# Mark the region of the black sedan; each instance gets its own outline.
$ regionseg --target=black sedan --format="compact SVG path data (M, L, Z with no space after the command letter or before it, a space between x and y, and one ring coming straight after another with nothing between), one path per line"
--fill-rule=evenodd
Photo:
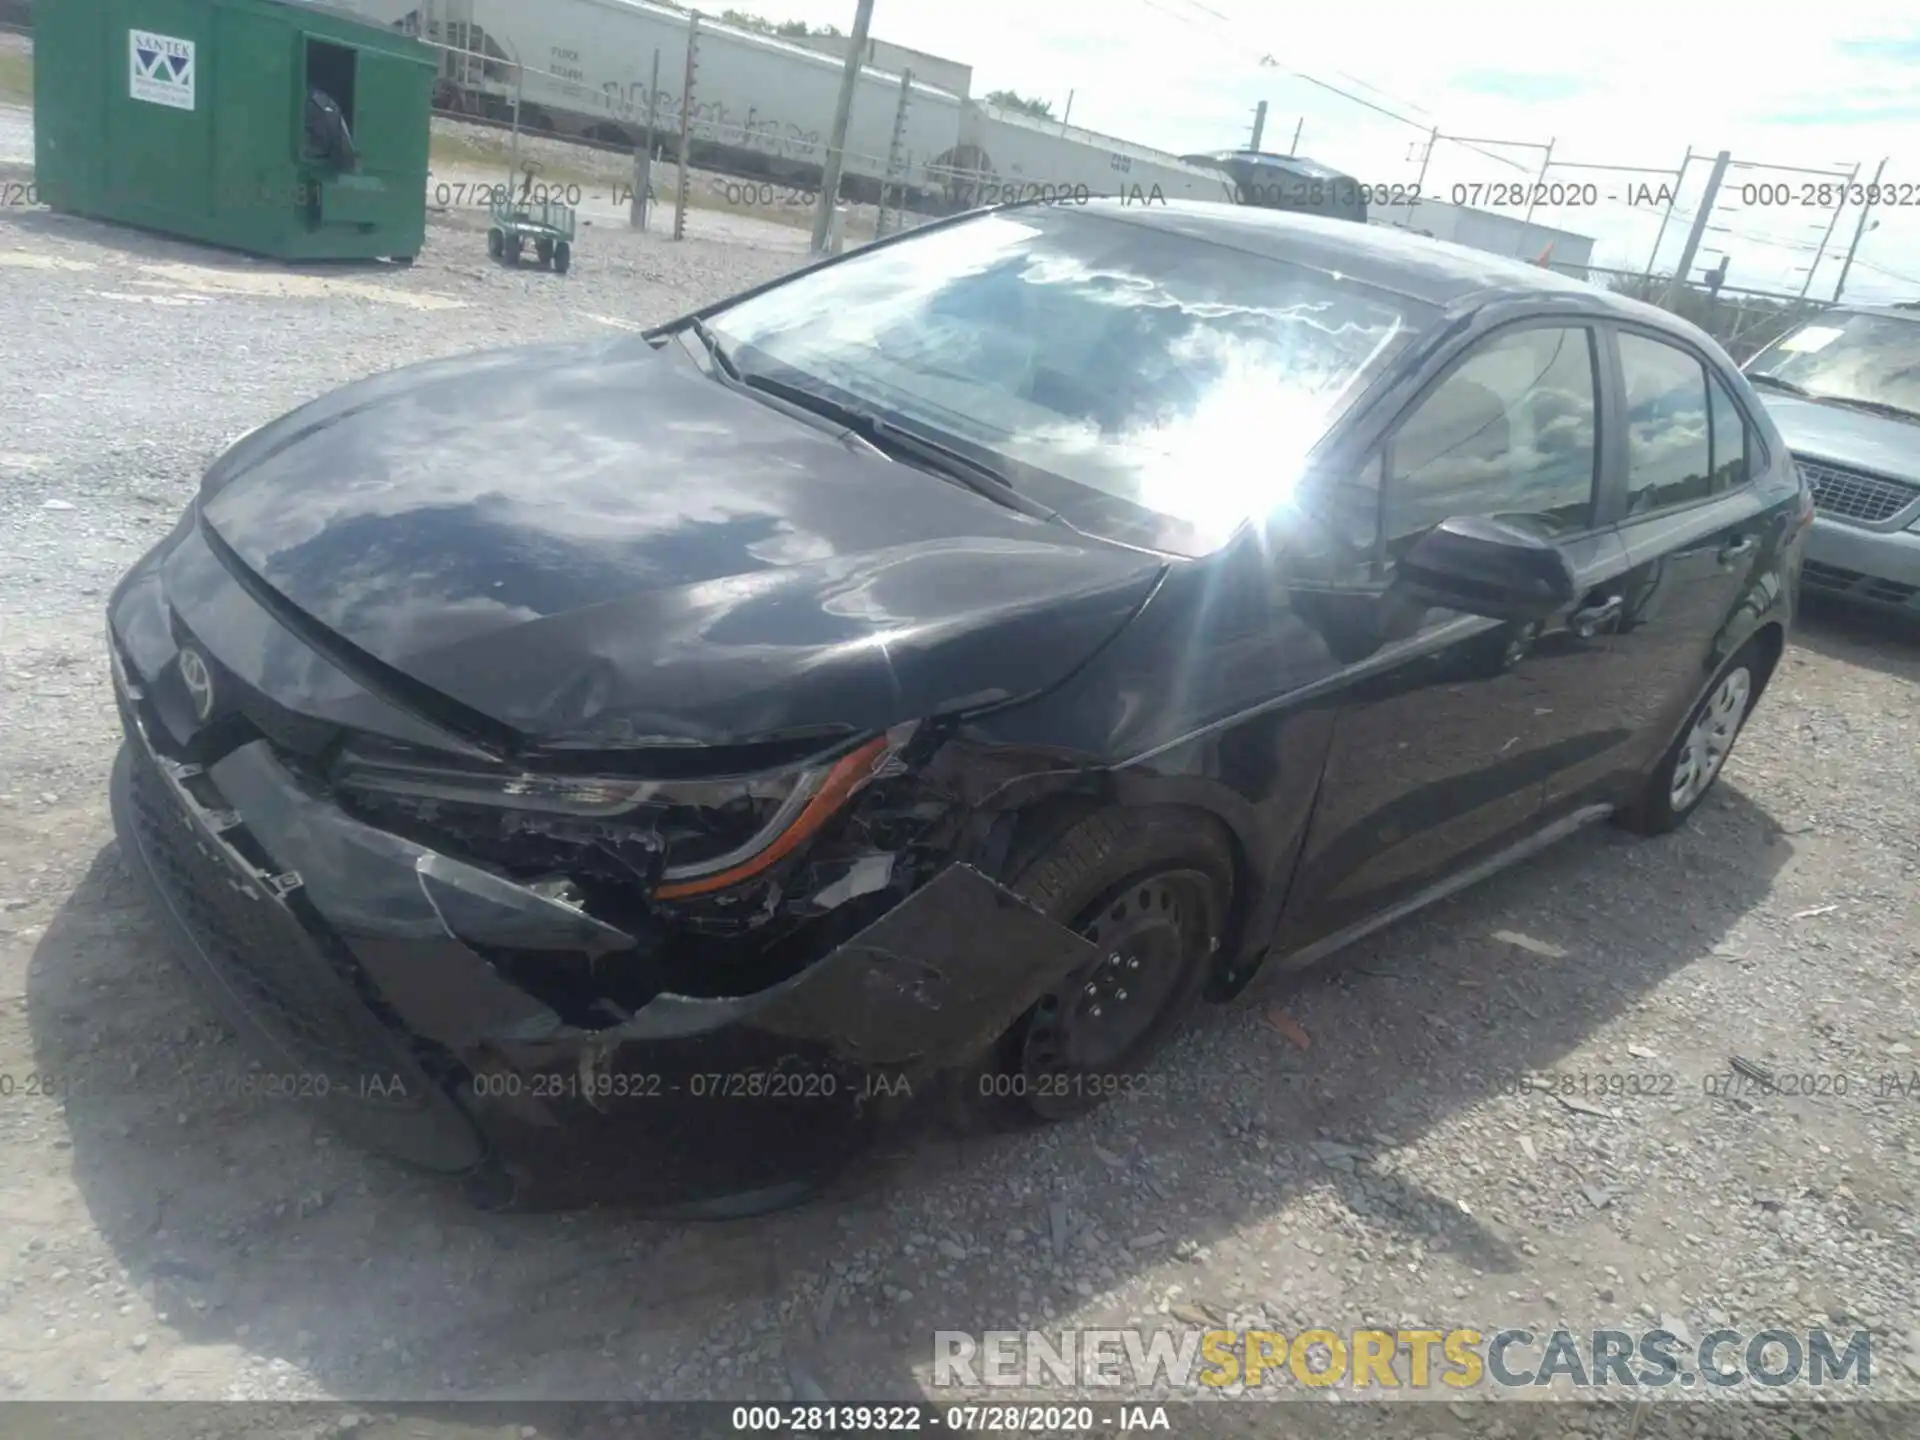
M973 1124L1067 1117L1132 1089L1198 1000L1231 998L1263 962L1297 967L1602 817L1661 833L1699 806L1783 652L1812 500L1756 394L1713 341L1673 316L1537 269L1381 228L1241 207L1098 204L975 211L822 263L636 338L468 355L391 372L327 395L243 438L216 461L177 527L115 589L108 624L125 739L112 790L124 855L279 1093L318 1104L374 1148L473 1181L495 1203L611 1192L665 1213L737 1214L801 1197L906 1113Z

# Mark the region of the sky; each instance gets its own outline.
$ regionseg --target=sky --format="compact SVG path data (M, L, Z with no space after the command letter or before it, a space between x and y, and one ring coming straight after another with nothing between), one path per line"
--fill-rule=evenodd
M1263 149L1298 151L1373 184L1414 183L1433 127L1444 137L1431 149L1421 193L1449 200L1454 186L1538 179L1551 140L1549 183L1592 184L1598 204L1534 209L1535 222L1596 237L1593 264L1641 271L1659 242L1659 269L1676 265L1718 150L1732 154L1694 270L1728 259L1727 285L1799 293L1830 223L1833 236L1811 276L1810 294L1831 299L1859 214L1807 202L1801 187L1841 181L1855 164L1863 186L1883 158L1895 202L1875 209L1844 289L1849 301L1920 300L1920 6L1883 0L1836 0L1774 13L1715 0L1620 0L1602 11L1491 0L1452 5L1344 4L1304 7L1265 0L875 0L873 36L972 65L974 96L1005 87L1047 101L1076 124L1175 153L1248 144L1257 101L1269 102ZM726 5L777 19L852 28L854 0L726 0ZM1662 203L1631 204L1638 185L1678 187L1673 217L1660 237ZM1574 166L1639 166L1665 173L1635 174Z

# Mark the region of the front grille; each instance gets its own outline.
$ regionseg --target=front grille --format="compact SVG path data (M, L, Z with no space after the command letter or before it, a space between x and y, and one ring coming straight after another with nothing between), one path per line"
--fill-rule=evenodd
M182 802L131 716L124 716L133 763L134 820L142 853L176 912L193 933L221 983L276 1042L299 1072L302 1093L399 1102L419 1092L414 1063L353 987L350 958L331 953L339 942L308 928L285 901L270 891L266 877L242 861Z
M301 715L272 701L256 690L243 685L235 706L256 731L265 738L283 761L313 762L324 756L340 737L341 729L330 723Z
M1871 524L1881 523L1891 518L1920 498L1920 488L1860 471L1836 466L1795 456L1797 466L1810 482L1817 512L1836 518Z
M215 724L232 715L242 719L251 733L266 739L281 759L310 763L325 755L341 736L341 728L330 722L303 715L280 704L225 665L213 650L176 618L173 629L177 643L197 649L213 671L219 703Z

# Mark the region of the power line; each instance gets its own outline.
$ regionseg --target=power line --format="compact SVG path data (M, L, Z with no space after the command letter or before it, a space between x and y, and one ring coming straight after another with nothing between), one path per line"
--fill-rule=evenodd
M1235 35L1215 34L1217 38L1253 53L1257 51L1264 61L1272 60L1272 66L1306 83L1423 133L1431 131L1433 125L1415 119L1326 81L1273 60L1270 54ZM1189 15L1170 9L1158 0L1139 0L1143 5L1182 23L1201 29L1219 30L1218 25L1208 26ZM1515 169L1527 168L1507 158L1471 145L1464 147ZM1221 20L1227 18L1196 0L1183 1ZM1389 97L1408 108L1422 109L1396 97ZM1363 81L1355 81L1378 94L1386 94Z
M1390 93L1361 78L1335 69L1334 74L1346 82L1394 104L1432 118L1429 112L1421 105ZM1241 23L1199 0L1177 0L1191 9L1202 13L1221 26L1232 26Z
M1893 271L1863 259L1856 257L1853 263L1856 267L1868 270L1885 277L1913 286L1920 287L1920 278Z
M1192 28L1214 31L1216 38L1260 56L1262 62L1321 90L1429 136L1429 146L1451 138L1437 133L1437 125L1422 122L1318 77L1279 63L1272 55L1228 30L1240 23L1202 0L1174 0L1208 19L1204 23L1192 13L1182 13L1157 0L1139 0L1144 6ZM1728 227L1714 232L1747 244L1795 254L1816 253L1819 248L1807 242L1757 235ZM1425 108L1389 93L1360 78L1335 70L1343 80L1426 116ZM1529 167L1474 143L1452 138L1452 144L1512 169L1530 171ZM1907 283L1920 285L1920 281L1862 260L1855 261L1865 269ZM1604 203L1633 213L1637 219L1650 213L1636 202L1607 197ZM1674 213L1685 224L1692 224L1699 210L1676 206ZM1748 161L1748 168L1761 170L1784 168Z

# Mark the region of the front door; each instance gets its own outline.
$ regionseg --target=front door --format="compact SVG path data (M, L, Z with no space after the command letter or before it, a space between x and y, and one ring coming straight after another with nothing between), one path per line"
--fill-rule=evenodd
M1547 779L1563 761L1547 713L1571 703L1589 656L1606 639L1577 633L1571 611L1542 626L1500 622L1437 609L1412 619L1408 632L1356 665L1339 701L1340 712L1317 806L1275 943L1279 953L1300 948L1426 890L1462 867L1509 847L1537 825ZM1384 591L1399 560L1421 536L1447 517L1496 515L1525 523L1588 558L1595 573L1619 562L1619 540L1598 519L1600 349L1591 327L1558 322L1507 327L1477 342L1415 402L1387 440L1373 583Z

